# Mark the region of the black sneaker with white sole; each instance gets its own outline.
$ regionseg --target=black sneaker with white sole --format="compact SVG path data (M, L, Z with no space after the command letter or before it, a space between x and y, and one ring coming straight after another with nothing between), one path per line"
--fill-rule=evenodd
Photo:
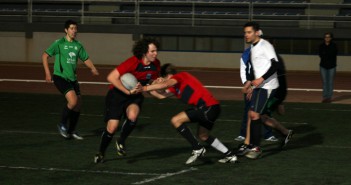
M100 153L99 153L95 155L94 158L94 163L103 163L104 161L104 155L103 155Z
M293 130L289 130L288 135L286 135L285 139L282 141L281 145L281 149L284 149L285 148L287 144L291 139L294 134Z
M236 153L237 156L244 156L252 147L252 145L248 145L244 143L243 143L241 144L240 144Z
M67 132L67 128L62 124L58 124L57 127L59 132L61 136L67 139L71 138L70 137L70 136Z
M117 155L122 156L126 156L125 146L124 145L119 143L117 139L116 142Z

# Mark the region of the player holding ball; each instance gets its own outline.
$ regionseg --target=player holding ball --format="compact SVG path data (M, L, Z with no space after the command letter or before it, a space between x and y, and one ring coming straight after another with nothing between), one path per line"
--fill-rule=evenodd
M113 137L123 116L126 118L122 126L120 136L116 141L117 154L122 156L126 155L125 146L125 142L127 138L133 130L135 128L140 111L144 98L139 89L140 85L146 85L156 79L157 80L160 69L160 62L157 58L158 53L159 43L153 39L145 38L136 42L133 48L133 56L122 63L109 73L107 80L111 83L105 99L106 109L104 121L108 124L102 134L100 143L99 152L95 155L94 160L95 163L100 163L104 162L105 152ZM130 73L134 75L140 84L137 84L136 87L130 90L123 86L121 80L121 76L127 73Z

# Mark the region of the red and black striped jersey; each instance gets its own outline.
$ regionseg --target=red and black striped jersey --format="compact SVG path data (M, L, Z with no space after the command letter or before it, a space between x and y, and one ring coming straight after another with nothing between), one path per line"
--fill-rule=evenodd
M193 105L199 107L204 105L206 106L210 106L214 105L219 104L218 100L216 100L213 96L203 85L199 80L190 74L186 72L179 72L181 73L174 74L171 78L175 79L178 83L172 87L169 88L170 92L174 93L177 98L190 105Z
M139 60L136 56L132 56L115 68L117 69L121 76L126 73L132 73L143 86L149 83L151 81L149 80L154 80L158 78L159 77L160 67L160 62L157 58L154 62L152 62L148 65L143 64L142 60ZM113 88L113 85L110 85L110 89Z

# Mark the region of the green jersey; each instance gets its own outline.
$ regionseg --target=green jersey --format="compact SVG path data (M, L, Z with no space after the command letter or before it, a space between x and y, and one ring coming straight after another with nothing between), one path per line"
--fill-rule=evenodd
M86 61L89 57L87 53L81 43L75 40L71 42L67 41L65 37L62 38L57 40L45 51L50 57L55 56L54 70L54 74L63 78L70 81L76 81L77 79L76 75L76 71L78 60L79 58L82 62Z

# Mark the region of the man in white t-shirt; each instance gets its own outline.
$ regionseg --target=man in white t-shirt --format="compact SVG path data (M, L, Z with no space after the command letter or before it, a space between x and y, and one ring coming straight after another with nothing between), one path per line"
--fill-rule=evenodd
M274 94L279 85L277 77L277 67L278 59L274 49L272 45L267 41L261 38L260 37L260 28L258 23L254 22L249 22L244 25L244 31L245 39L246 43L251 44L250 60L250 65L252 68L252 80L248 80L244 83L243 92L247 94L247 98L250 99L250 105L248 114L247 131L251 137L247 137L251 144L252 145L242 145L238 150L247 150L246 157L251 158L258 158L262 152L260 147L261 133L262 121L260 116L265 110L268 101Z

